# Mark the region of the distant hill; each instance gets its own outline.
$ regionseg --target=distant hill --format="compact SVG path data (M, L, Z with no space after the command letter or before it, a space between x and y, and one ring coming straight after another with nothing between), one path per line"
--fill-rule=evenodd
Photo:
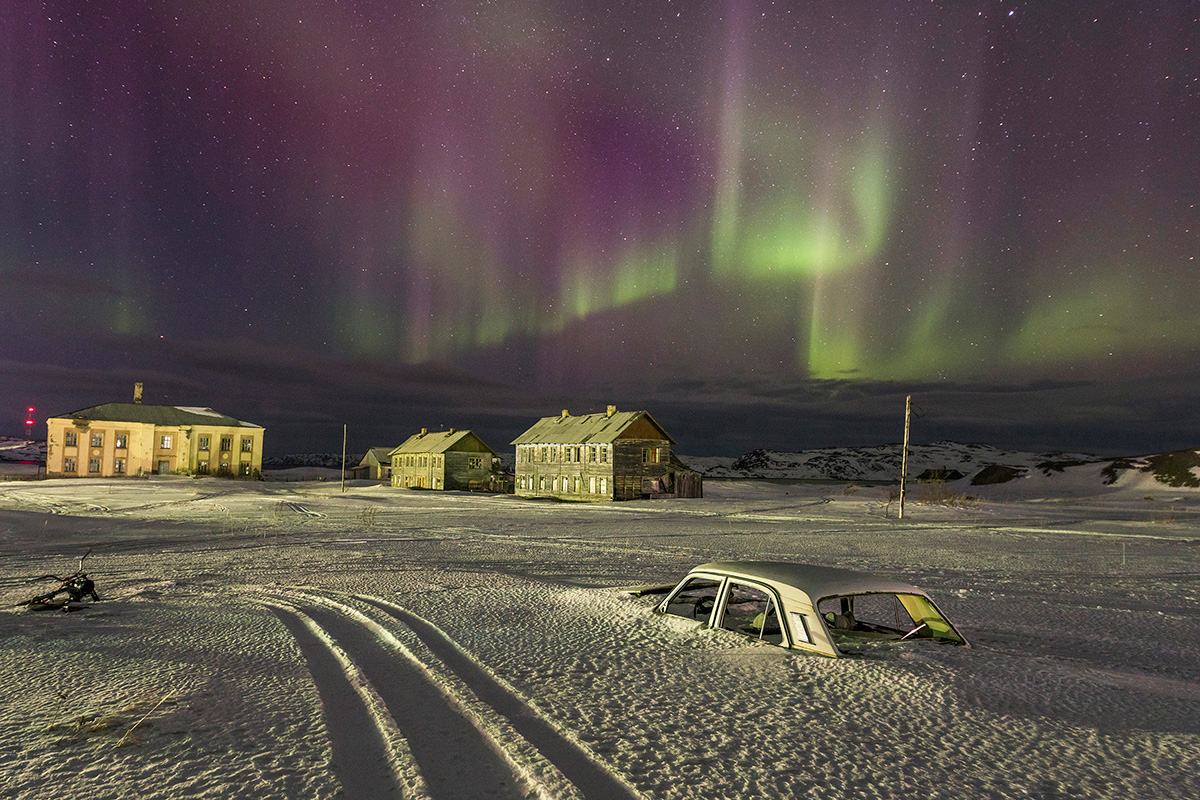
M0 461L25 462L34 462L45 463L46 441L32 441L10 437L0 437Z
M1086 467L1097 472L1102 483L1113 484L1127 471L1151 474L1157 482L1173 487L1200 487L1200 450L1186 450L1163 454L1133 457L1109 458L1089 454L1058 452L1034 453L999 449L988 445L951 442L909 446L908 477L913 480L941 480L978 486L999 484L1029 476L1051 477ZM828 448L795 452L755 450L736 458L680 456L685 463L712 478L741 478L858 481L899 481L902 459L901 444L858 448Z

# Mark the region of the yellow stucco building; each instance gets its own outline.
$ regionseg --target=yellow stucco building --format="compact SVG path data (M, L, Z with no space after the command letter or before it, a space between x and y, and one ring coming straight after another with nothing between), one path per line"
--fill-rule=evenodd
M261 474L264 428L202 407L146 405L135 402L102 404L48 419L46 473L52 477L106 477L155 474L217 475L256 479Z

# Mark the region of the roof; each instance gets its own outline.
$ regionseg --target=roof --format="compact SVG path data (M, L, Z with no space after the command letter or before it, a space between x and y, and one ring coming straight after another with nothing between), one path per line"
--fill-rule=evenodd
M814 565L785 562L755 561L709 562L697 567L692 571L709 571L762 579L795 587L809 596L814 602L827 597L856 594L881 593L897 593L927 596L925 592L914 586L872 573Z
M59 419L124 422L148 424L159 426L201 426L263 428L261 426L225 415L206 407L195 407L150 405L138 403L107 403L52 417Z
M457 431L453 430L442 432L425 432L411 436L399 446L389 451L388 456L396 454L431 453L441 453L451 450L468 439L474 439L485 451L495 453L480 438L468 430Z
M387 465L390 461L390 454L394 448L390 447L372 447L366 452L357 466L362 466L368 463L367 459L370 457L374 459L376 463Z
M579 416L563 415L543 418L510 443L514 445L529 444L566 444L611 443L618 438L629 428L640 420L644 420L661 434L661 438L673 443L674 441L647 411L617 412L610 413L598 413Z

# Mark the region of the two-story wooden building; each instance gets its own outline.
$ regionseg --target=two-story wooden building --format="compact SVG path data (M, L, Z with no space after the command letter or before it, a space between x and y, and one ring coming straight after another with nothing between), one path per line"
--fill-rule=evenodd
M390 452L391 466L391 485L397 487L479 491L494 490L493 461L497 454L479 438L469 430L457 431L431 432L423 429Z
M558 417L544 417L511 443L516 446L516 494L526 497L546 497L591 502L657 497L702 497L702 474L685 467L672 452L674 441L647 411L619 412L611 404L606 412L572 417L565 409Z
M47 422L47 475L53 477L104 477L164 474L218 475L247 478L261 476L264 428L202 407L142 405L139 383L133 403L108 403L49 418Z

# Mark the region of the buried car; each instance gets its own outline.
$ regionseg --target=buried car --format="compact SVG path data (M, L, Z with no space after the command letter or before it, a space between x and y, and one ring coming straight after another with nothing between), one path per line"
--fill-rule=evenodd
M712 562L695 567L677 586L642 590L637 594L666 593L667 597L654 609L659 613L693 619L707 627L731 630L761 641L833 657L860 654L862 645L875 641L930 641L967 645L966 641L923 590L902 582L866 572L795 563L756 561Z

